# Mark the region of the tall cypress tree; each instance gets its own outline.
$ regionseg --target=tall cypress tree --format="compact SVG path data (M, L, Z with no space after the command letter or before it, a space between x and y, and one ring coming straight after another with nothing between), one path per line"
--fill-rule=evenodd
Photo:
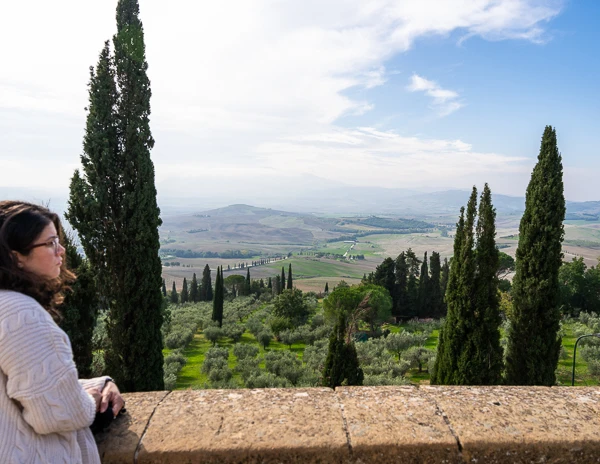
M203 271L201 289L200 294L201 292L200 299L202 301L213 301L213 293L210 268L208 264L206 264Z
M330 293L329 292L328 282L327 281L325 285L324 292L326 294Z
M223 280L219 267L217 267L217 274L215 282L215 289L214 294L213 305L212 320L218 323L219 327L222 327L223 317L224 289Z
M542 138L539 156L526 192L526 206L519 227L519 242L516 254L516 270L512 285L513 311L508 339L506 362L506 382L513 385L555 385L555 375L561 343L558 333L560 316L558 271L562 263L562 243L564 236L565 201L562 173L562 159L558 150L555 129L547 125Z
M287 289L293 289L293 285L292 270L292 266L290 262L289 267L287 279Z
M393 259L387 256L381 264L377 266L374 275L374 284L382 286L387 289L392 299L393 305L396 300L396 293L395 289L396 285L395 267L395 263Z
M427 289L426 289L428 296L430 308L430 316L436 318L442 317L443 313L443 296L441 292L440 277L441 279L441 269L440 254L434 251L433 251L430 258L430 264L429 268L430 272L430 276Z
M280 281L280 287L279 293L281 293L286 287L286 278L285 273L283 265L282 267Z
M199 292L198 283L196 275L196 273L193 273L192 283L191 284L190 289L190 293L189 297L190 301L195 302L199 301Z
M99 305L95 282L95 277L88 260L79 255L71 237L67 234L63 243L66 249L65 255L68 267L76 272L77 280L70 285L70 291L66 294L65 299L61 307L62 319L59 324L69 337L71 344L75 363L80 377L88 377L91 373L91 368L93 356L92 351L92 338Z
M82 160L83 176L76 172L72 180L68 219L78 232L91 264L98 269L101 296L109 310L108 331L111 346L105 357L108 371L115 379L123 391L146 391L164 389L161 327L163 318L161 287L161 264L158 255L159 245L158 228L161 223L156 198L153 164L149 156L154 143L149 126L151 90L147 74L143 28L139 16L138 0L120 0L117 7L117 33L114 37L114 60L110 56L108 44L103 48L97 68L90 81L90 100Z
M336 325L329 339L328 353L326 359L323 371L323 385L332 388L343 385L362 385L364 377L364 373L360 367L356 350L353 342L346 340L347 327L346 314L344 311L340 311Z
M470 345L472 352L470 364L471 378L471 384L492 385L500 383L503 366L503 350L500 344L500 329L501 321L499 305L498 279L497 275L499 260L499 252L496 246L495 237L496 233L495 224L496 213L491 200L491 191L486 183L480 199L478 220L476 230L477 242L475 255L477 272L475 279L475 325L471 334Z
M162 289L163 297L166 297L167 295L166 283L164 277L162 280Z
M449 263L447 258L444 259L444 264L442 265L440 281L440 286L443 304L442 311L440 317L445 317L447 310L446 299L445 297L448 284L450 269Z
M251 285L250 268L247 268L247 274L245 282L244 294L246 295L250 295L251 291Z
M267 288L270 289L272 289L273 288L272 279L273 278L269 277L268 282Z
M179 302L179 296L176 287L175 281L173 281L171 295L170 299L171 303L178 304Z
M454 258L450 273L446 298L448 306L448 311L444 326L440 330L437 355L434 370L430 380L432 384L464 385L470 383L469 362L468 353L465 349L474 326L474 316L473 307L475 267L474 252L474 235L473 228L476 214L477 192L474 187L468 202L466 216L464 206L461 211L454 242Z
M182 288L181 297L181 303L185 303L187 302L189 298L188 291L188 287L186 278L184 277Z
M429 272L428 267L427 252L425 252L423 261L421 267L419 279L418 298L418 316L422 318L426 318L431 316L431 310L429 302Z
M392 311L395 316L399 316L409 314L408 279L409 269L406 260L405 252L401 252L395 262L395 288L396 300Z
M413 317L418 316L418 278L420 271L421 262L417 257L413 250L410 248L405 252L407 267L408 265L407 294L406 311L404 314Z

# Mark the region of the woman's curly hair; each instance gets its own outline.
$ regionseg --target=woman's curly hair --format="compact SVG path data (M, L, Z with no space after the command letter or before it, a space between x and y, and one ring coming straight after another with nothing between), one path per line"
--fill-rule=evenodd
M50 313L55 320L61 317L56 307L64 300L63 292L68 288L67 284L75 280L75 276L66 268L66 260L63 260L60 274L57 278L49 280L33 274L19 267L14 251L18 252L23 255L28 255L31 251L31 247L44 229L52 222L55 226L61 242L65 239L59 217L45 207L21 201L8 201L0 201L0 289L17 291L33 298Z

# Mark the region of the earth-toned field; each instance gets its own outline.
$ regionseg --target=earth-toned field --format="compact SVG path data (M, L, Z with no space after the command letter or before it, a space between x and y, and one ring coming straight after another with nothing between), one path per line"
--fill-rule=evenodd
M173 280L180 289L184 278L191 279L194 272L199 277L206 264L215 272L217 266L223 266L227 275L235 274L246 275L247 270L238 268L241 262L251 266L253 261L268 258L275 262L250 268L251 278L257 279L273 277L292 264L295 286L306 291L322 291L327 282L331 288L343 279L350 284L358 282L362 276L372 271L388 256L395 257L401 252L410 248L420 257L426 252L438 251L443 259L453 255L453 234L458 215L442 214L409 218L364 216L358 217L322 216L280 211L243 205L234 205L228 207L199 213L164 217L160 233L163 264L180 263L176 266L163 266L163 276L170 290ZM597 265L600 254L600 221L588 220L567 220L565 224L565 240L563 246L565 262L582 255L587 266ZM497 244L502 251L514 257L518 243L519 214L512 211L497 216Z

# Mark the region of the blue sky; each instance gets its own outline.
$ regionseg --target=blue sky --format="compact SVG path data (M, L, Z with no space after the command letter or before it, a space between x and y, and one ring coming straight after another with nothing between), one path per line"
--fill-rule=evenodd
M227 192L227 201L244 201L278 183L300 185L307 174L326 185L384 186L434 191L490 183L493 192L523 196L537 153L545 124L555 125L565 168L565 193L569 200L600 200L600 165L595 138L600 121L600 70L596 27L600 16L600 1L483 0L393 1L340 0L293 2L265 0L210 3L187 0L168 6L157 0L145 0L141 5L152 89L152 130L157 143L153 152L159 196L193 197L198 191ZM113 35L115 2L84 2L78 0L34 1L7 5L0 21L0 41L13 44L3 49L0 76L0 138L4 148L0 153L0 187L3 191L44 190L67 195L68 181L79 162L87 99L88 67L94 64L104 41ZM263 187L247 180L264 179Z

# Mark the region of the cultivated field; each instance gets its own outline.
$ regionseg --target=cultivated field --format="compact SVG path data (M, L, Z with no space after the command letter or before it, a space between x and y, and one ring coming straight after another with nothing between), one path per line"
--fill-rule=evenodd
M191 279L194 272L199 276L207 263L214 272L217 266L223 266L226 274L246 274L246 269L234 270L241 262L250 264L263 258L287 257L291 253L291 260L251 268L251 278L256 279L272 277L279 273L282 265L287 269L292 262L295 285L302 290L321 291L327 281L330 287L337 284L342 279L349 283L358 282L362 276L374 270L388 256L394 257L410 247L421 258L425 252L438 251L443 259L452 257L454 227L459 215L444 214L424 219L431 229L411 233L398 229L388 234L380 225L398 225L398 220L389 218L324 216L317 216L279 211L242 205L235 205L203 213L166 217L160 231L162 250L176 250L163 253L163 263L179 262L180 266L163 268L163 276L169 289L174 280L179 289L184 278ZM596 265L600 256L600 221L565 221L565 238L563 249L566 262L583 255L587 267ZM518 243L518 231L520 216L515 213L497 216L497 244L502 251L514 257ZM172 255L187 250L198 253L209 252L224 254L236 249L243 257L177 257ZM341 258L345 255L364 255L364 260L350 260ZM448 236L444 237L438 227L446 228ZM356 243L347 242L348 236L355 236ZM318 252L325 257L314 257ZM377 233L367 235L370 230Z

